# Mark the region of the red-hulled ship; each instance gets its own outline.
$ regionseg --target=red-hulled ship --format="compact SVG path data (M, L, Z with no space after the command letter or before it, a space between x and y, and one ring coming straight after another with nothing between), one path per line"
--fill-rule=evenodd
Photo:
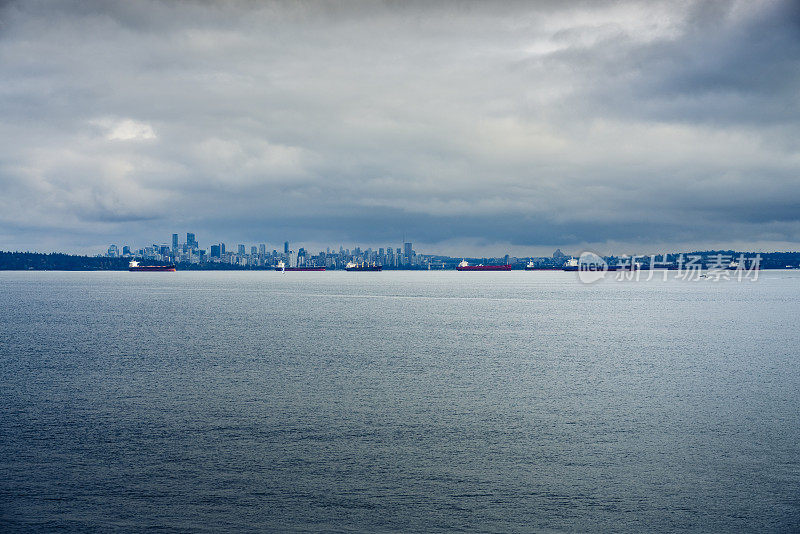
M149 266L141 266L138 262L134 260L129 262L129 271L134 272L175 272L176 268L174 264L165 265Z
M502 265L482 265L470 266L467 261L462 261L457 267L457 271L510 271L512 266L508 264Z

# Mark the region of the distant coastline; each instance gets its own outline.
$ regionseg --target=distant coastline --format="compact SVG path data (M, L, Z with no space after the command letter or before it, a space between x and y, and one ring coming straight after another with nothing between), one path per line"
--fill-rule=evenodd
M131 258L127 257L85 256L60 253L41 253L0 251L0 271L26 271L30 270L41 271L126 271ZM202 263L176 262L177 270L196 271L274 271L274 265L241 265L211 262ZM761 252L760 269L800 269L800 252ZM687 254L709 257L721 253L736 256L742 252L730 251L700 251ZM530 258L513 258L512 270L523 270ZM385 270L429 270L425 267L408 266L406 267L384 267ZM456 264L442 264L442 267L430 270L455 270ZM756 253L745 252L751 256Z
M60 253L41 253L0 251L0 271L118 271L128 271L130 257L85 256ZM188 271L275 271L275 265L249 265L245 266L225 263L200 263L178 262L176 266L177 270ZM428 270L422 267L410 266L409 267L389 268L395 270ZM148 262L144 260L143 265L158 264L158 261Z

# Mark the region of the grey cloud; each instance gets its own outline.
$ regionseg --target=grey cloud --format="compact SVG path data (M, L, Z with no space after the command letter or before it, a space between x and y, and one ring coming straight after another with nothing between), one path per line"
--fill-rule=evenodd
M735 16L732 2L700 2L694 9L685 33L679 39L659 41L643 47L626 47L618 52L630 84L622 87L615 83L598 95L606 97L621 111L627 109L640 116L660 120L679 120L696 123L765 125L771 123L786 124L796 121L800 112L797 89L800 84L800 19L797 6L790 3L764 4L752 3L750 16Z
M436 250L437 243L471 240L487 250L611 242L633 247L649 243L690 243L710 236L725 242L796 242L799 204L797 127L800 45L797 7L791 2L542 2L467 3L321 2L89 2L9 2L0 11L0 249L28 240L42 247L49 227L64 246L82 250L114 240L148 243L174 231L194 230L215 240L283 240L384 245L405 235Z

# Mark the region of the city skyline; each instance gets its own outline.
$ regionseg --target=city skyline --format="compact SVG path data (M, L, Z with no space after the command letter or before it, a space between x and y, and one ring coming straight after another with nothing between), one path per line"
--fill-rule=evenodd
M283 262L291 267L310 265L325 266L331 268L340 268L350 261L375 263L396 268L414 268L428 263L413 248L413 242L403 242L401 247L396 248L392 245L375 248L355 245L351 248L340 245L338 250L329 246L322 250L316 251L302 247L292 248L289 241L284 241L282 250L275 248L270 251L266 243L262 242L254 244L237 243L235 251L223 241L201 247L194 232L187 232L185 240L181 242L180 235L174 232L171 236L171 243L155 243L141 247L127 245L109 244L105 256L112 258L126 257L180 263L225 263L241 266L273 266Z
M148 256L153 251L171 250L172 255L177 251L202 253L204 262L211 258L219 258L226 255L272 257L280 257L282 253L297 253L301 251L308 255L345 253L349 256L356 257L364 251L378 253L383 257L385 251L397 256L440 257L453 259L458 258L512 258L522 260L548 258L563 254L565 258L576 257L585 252L612 258L616 257L639 256L643 257L692 251L745 251L749 253L796 253L798 249L772 250L711 246L703 247L699 246L668 249L655 249L651 247L636 251L622 250L599 251L580 248L569 250L565 255L560 246L543 252L527 250L522 253L502 252L498 254L471 254L461 250L454 254L437 250L426 250L418 252L412 242L403 240L399 243L377 246L354 243L345 245L343 242L336 245L327 244L312 246L304 242L294 243L287 240L275 242L271 242L260 239L243 243L237 240L221 240L200 244L194 231L183 233L172 233L170 240L145 240L145 245L124 239L117 243L108 244L102 251L95 250L89 254L76 254L89 256L120 257ZM62 249L41 251L28 249L24 250L9 250L5 252L28 252L48 254L75 254L75 252ZM190 257L183 260L189 262Z
M391 268L405 269L454 267L460 258L497 263L546 267L561 267L568 260L584 256L609 259L615 261L633 258L638 261L658 263L667 261L667 256L673 257L670 261L675 264L675 257L688 255L697 258L728 257L733 258L747 254L760 256L763 251L735 251L731 249L714 249L686 251L664 250L657 253L642 253L598 254L593 251L565 252L558 248L550 254L540 255L513 255L509 254L477 256L462 254L453 256L440 253L417 253L412 242L404 241L399 248L389 244L384 247L374 247L355 245L348 247L342 245L316 250L302 246L292 246L289 241L284 241L282 250L268 247L267 243L239 243L229 246L224 242L212 243L202 248L194 233L187 231L185 241L180 241L180 234L172 233L171 244L157 243L139 248L126 245L110 244L104 256L112 258L132 258L184 264L199 264L220 263L243 267L261 268L275 266L282 262L289 267L313 266L340 269L350 262L376 264ZM772 257L767 264L768 268L795 268L797 251L766 253Z

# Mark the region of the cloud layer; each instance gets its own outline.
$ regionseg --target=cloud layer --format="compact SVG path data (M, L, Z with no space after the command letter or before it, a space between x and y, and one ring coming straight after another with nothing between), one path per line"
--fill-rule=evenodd
M726 245L795 248L800 240L800 10L791 2L475 2L34 2L7 2L0 15L0 248L87 250L112 242L138 244L167 240L171 232L195 231L205 244L212 240L388 245L406 235L426 249L522 253L583 246L620 251L658 246Z

